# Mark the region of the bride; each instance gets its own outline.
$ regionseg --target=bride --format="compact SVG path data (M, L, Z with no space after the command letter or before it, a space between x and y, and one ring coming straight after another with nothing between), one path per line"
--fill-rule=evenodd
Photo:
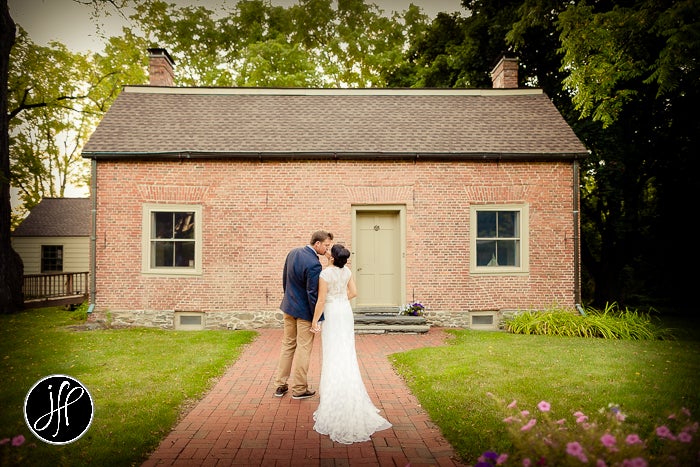
M312 332L321 332L319 320L323 314L322 355L322 366L319 386L320 400L319 406L313 416L315 421L314 430L321 434L328 434L333 441L346 444L357 442L368 441L374 432L390 428L391 424L381 416L369 397L361 377L356 354L354 335L354 319L349 300L357 295L355 283L350 270L346 265L350 253L343 245L337 244L331 248L331 265L322 271L319 279L318 298L311 326Z

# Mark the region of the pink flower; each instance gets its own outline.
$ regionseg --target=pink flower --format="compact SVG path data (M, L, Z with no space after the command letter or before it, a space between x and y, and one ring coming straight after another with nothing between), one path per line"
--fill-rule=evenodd
M685 416L690 417L691 415L691 414L690 410L684 407L681 410L681 411Z
M25 438L24 436L20 434L12 438L12 443L11 441L12 446L16 447L20 446L25 443Z
M549 403L545 401L541 401L538 405L538 409L543 412L547 412L549 411L551 407Z
M636 434L631 434L627 436L625 441L627 445L643 444L643 443L640 437Z
M508 458L508 454L504 453L500 455L499 455L497 459L496 460L496 465L501 465L505 464Z
M686 443L690 443L692 440L692 436L690 433L686 432L681 432L678 436L678 440L681 442Z
M614 448L616 444L616 440L614 436L606 433L600 439L601 443L606 447L609 449Z
M597 459L596 463L596 467L607 467L607 465L605 461L601 459Z
M568 442L566 452L570 455L577 458L582 462L587 463L588 461L587 457L582 446L577 442Z
M585 414L583 412L579 411L576 412L575 411L573 415L578 418L585 416Z
M531 467L532 465L532 461L528 458L524 458L522 461L522 466L525 467Z
M521 412L521 416L525 417L529 416L530 412L528 410L524 410L522 411Z
M0 445L4 445L9 443L10 442L10 438L4 438L0 440Z
M637 457L629 460L625 459L622 464L623 467L648 467L648 465L646 461L642 458L641 457Z
M576 422L580 424L585 422L588 421L588 417L584 415L582 415L577 418Z
M504 418L503 421L503 422L508 423L510 423L514 421L515 419L511 416Z
M673 440L677 439L675 437L669 428L664 425L662 426L661 426L656 429L656 433L660 438L664 438L672 440Z
M522 428L521 426L521 431L529 431L536 423L536 419L532 418L534 419L530 419Z
M562 419L557 420L555 423L559 425L564 425L566 422L566 420L562 418Z
M517 403L516 399L515 401L514 399L507 407L508 409L512 409L516 407Z

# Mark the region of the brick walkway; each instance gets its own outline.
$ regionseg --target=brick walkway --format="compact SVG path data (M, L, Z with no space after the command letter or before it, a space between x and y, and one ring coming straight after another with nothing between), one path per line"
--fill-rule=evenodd
M336 443L314 431L312 415L319 402L318 396L303 400L292 400L289 394L281 398L274 397L274 374L280 351L281 329L261 329L257 337L203 399L183 418L142 466L147 467L158 465L204 466L364 466L460 466L452 449L389 363L387 355L416 348L441 345L448 336L440 328L432 328L427 334L360 334L356 336L356 346L364 382L370 396L383 415L393 424L393 428L375 433L370 441L348 445ZM309 383L315 390L318 386L321 362L320 343L318 338L315 343L309 372Z

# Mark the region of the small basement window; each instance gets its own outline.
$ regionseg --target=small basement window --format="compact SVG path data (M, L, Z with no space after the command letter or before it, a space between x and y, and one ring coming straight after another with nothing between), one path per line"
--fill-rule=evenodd
M470 312L470 329L479 330L497 330L497 325L496 312L486 311L484 312Z
M175 321L174 325L176 330L205 330L205 317L203 312L193 312L175 311Z

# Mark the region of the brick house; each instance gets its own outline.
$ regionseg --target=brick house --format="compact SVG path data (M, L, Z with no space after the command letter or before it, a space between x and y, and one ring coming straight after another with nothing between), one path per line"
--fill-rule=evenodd
M353 304L356 309L393 309L412 300L424 303L431 325L493 328L504 311L558 306L571 307L580 301L578 199L578 161L588 153L549 99L540 89L517 89L517 60L503 59L492 72L495 89L289 89L267 88L181 88L172 86L172 61L164 49L151 49L151 86L126 86L85 146L82 156L91 159L95 201L94 290L95 317L108 315L115 322L173 328L249 328L281 326L281 271L288 249L307 244L313 230L329 230L352 251L350 263L360 291Z

